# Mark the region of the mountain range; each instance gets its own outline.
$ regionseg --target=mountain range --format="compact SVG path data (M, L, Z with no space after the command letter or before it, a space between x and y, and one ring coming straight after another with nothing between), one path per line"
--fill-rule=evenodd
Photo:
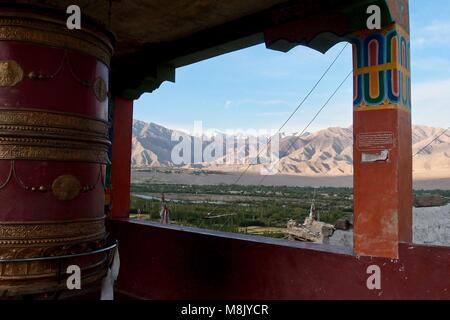
M286 175L321 176L345 176L353 174L353 135L352 128L343 128L333 127L311 133L306 133L300 136L296 135L281 135L279 146L280 159L278 163L278 173ZM132 158L132 167L137 168L174 166L171 156L172 150L179 142L171 140L173 134L184 135L188 134L178 131L169 129L157 124L134 120L133 125ZM450 131L442 136L414 157L414 174L421 177L430 178L450 177ZM225 152L222 157L217 157L214 161L206 162L194 161L193 148L191 148L191 164L182 166L188 169L202 169L208 171L221 171L230 172L246 170L248 162L256 160L255 153L251 157L248 145L235 143L234 152L227 152L224 141ZM422 149L441 133L444 129L414 125L413 130L413 154ZM189 136L204 148L212 142L211 138L205 136L201 139ZM256 163L249 167L248 172L255 172L261 170L264 165ZM235 164L223 164L225 159L234 156ZM252 137L240 137L235 138L247 143Z

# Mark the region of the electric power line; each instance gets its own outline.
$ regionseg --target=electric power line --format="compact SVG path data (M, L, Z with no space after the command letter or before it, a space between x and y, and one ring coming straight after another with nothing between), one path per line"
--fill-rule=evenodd
M346 43L335 58L326 69L323 73L319 79L314 85L296 108L290 115L287 119L281 126L278 130L275 136L279 134L287 124L293 117L303 105L327 74L342 54L348 45L348 43ZM237 184L249 169L252 165L253 164L249 164L233 184ZM266 151L267 146L270 144L274 136L273 136L269 138L267 143L265 147L257 154L257 158L261 155L263 151Z
M348 79L353 72L353 70L351 70L341 82L335 90L314 116L311 120L300 133L295 140L296 143L298 140L306 131L317 118L320 114L330 102L336 94ZM267 176L263 176L257 186L261 185ZM288 151L294 144L295 143L291 141L291 143L289 147L288 146Z
M420 154L424 150L435 142L447 132L450 130L450 127L449 127L446 129L441 133L437 136L429 143L424 147L422 148L417 152L413 155L413 158Z
M306 101L311 95L321 82L331 69L347 47L349 43L346 43L335 58L325 70L320 77L300 103L278 130L275 136L279 134L283 129L286 125L293 117L303 105ZM251 162L241 173L238 177L233 183L235 185L239 183L239 182L252 165ZM274 136L273 136L268 139L266 146L257 154L257 158L259 157L272 140ZM210 214L216 210L217 206L214 206ZM341 85L340 84L339 89ZM333 95L334 96L335 92Z

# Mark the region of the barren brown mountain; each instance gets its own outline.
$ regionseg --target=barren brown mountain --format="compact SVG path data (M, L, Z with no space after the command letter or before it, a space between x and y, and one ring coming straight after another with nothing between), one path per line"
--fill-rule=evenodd
M282 137L280 141L280 157L278 170L280 174L310 176L342 176L353 175L352 152L353 134L351 128L328 128L312 133L307 133L300 137L290 135ZM153 123L147 123L135 120L133 130L132 166L138 168L168 166L173 166L171 159L171 150L179 142L171 140L174 130L169 129ZM450 177L450 132L449 132L427 147L414 158L414 175L424 178L437 178ZM443 131L443 129L423 126L413 126L413 152L415 153L424 147ZM243 159L239 159L240 164L228 165L218 164L222 161L217 161L210 163L196 163L189 166L206 170L223 171L242 171L250 159L246 153ZM261 170L261 165L255 165L250 168L249 172ZM203 145L207 145L210 141L207 137L203 141Z

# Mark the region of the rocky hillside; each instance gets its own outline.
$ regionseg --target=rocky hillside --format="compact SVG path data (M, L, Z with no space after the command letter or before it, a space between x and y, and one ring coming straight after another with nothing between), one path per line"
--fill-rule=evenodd
M352 128L329 128L313 133L307 133L301 136L283 136L280 141L280 159L278 169L280 173L291 175L326 175L335 176L352 174L352 149L353 139ZM171 150L178 142L171 141L172 135L175 131L153 123L147 123L135 120L133 129L132 167L148 167L173 166L171 159ZM450 132L448 132L414 158L414 173L432 178L450 177ZM211 162L196 163L189 166L211 170L236 171L243 170L252 157L249 156L248 148L241 147L241 156L234 154L235 158L239 158L238 164L230 165L223 165L221 159ZM442 131L442 129L422 126L413 126L413 151L416 152L425 146ZM203 147L210 143L209 138L203 138ZM251 171L260 170L260 165L252 166ZM223 157L230 157L232 153L227 153Z

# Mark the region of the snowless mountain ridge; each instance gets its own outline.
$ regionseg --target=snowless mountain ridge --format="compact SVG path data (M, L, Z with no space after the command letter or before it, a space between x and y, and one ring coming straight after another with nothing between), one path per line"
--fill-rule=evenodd
M305 133L301 137L297 136L282 134L280 139L279 148L280 159L278 163L278 170L279 174L317 176L323 175L336 176L353 174L353 135L352 128L343 128L333 127L311 133ZM133 125L132 166L136 168L171 166L175 165L170 158L173 147L179 143L172 140L172 133L186 134L179 131L169 129L157 124L134 120ZM414 173L433 178L450 177L450 132L443 135L414 158ZM235 152L228 152L226 147L224 155L211 162L195 162L193 156L193 148L191 151L192 155L191 164L185 167L219 171L239 171L244 170L249 162L255 159L249 153L248 145L239 146L236 144ZM413 153L422 149L444 130L443 129L424 126L413 126ZM201 142L204 148L211 143L211 137L204 136ZM257 164L250 167L249 172L259 171L262 165ZM234 164L223 164L230 156L235 158ZM248 138L239 137L248 142Z

